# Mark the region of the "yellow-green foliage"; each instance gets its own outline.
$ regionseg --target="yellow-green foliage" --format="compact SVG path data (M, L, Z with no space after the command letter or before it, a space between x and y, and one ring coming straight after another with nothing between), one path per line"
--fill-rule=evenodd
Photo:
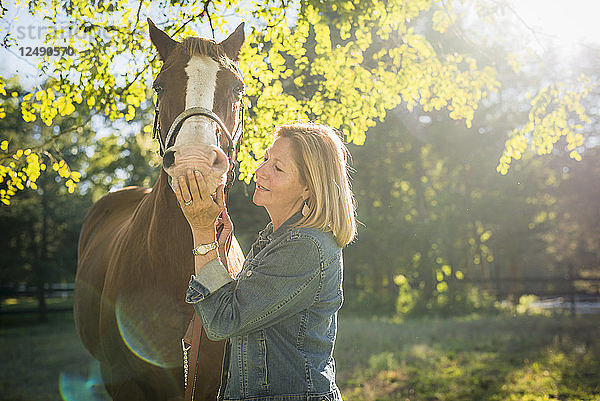
M505 144L505 149L496 170L502 174L507 173L512 160L519 160L527 150L531 149L538 154L550 154L558 141L564 137L571 158L580 161L582 156L576 149L584 144L583 125L591 121L586 113L583 101L590 91L592 86L591 80L587 77L582 75L574 84L570 85L560 82L544 87L532 98L528 121L524 126L515 129L509 133L509 138Z
M246 137L239 155L241 179L249 181L271 139L269 135L277 125L294 120L316 120L341 130L349 142L363 144L367 130L385 118L387 111L404 103L409 110L418 105L425 111L447 109L450 118L463 121L470 126L479 103L491 91L496 91L500 86L494 68L478 65L474 58L466 54L439 54L428 39L414 29L415 21L423 21L442 34L457 21L450 1L440 3L429 0L340 0L324 3L302 0L293 24L287 19L293 5L273 1L246 3L229 0L191 3L181 0L173 0L163 6L170 20L160 26L177 39L192 35L189 22L198 22L210 12L212 27L218 30L224 27L226 11L242 12L241 7L250 7L252 15L267 26L253 27L240 56L240 66L246 78L246 95L249 106ZM70 0L68 10L63 9L64 3L56 0L29 3L29 9L53 22L59 27L45 38L48 46L68 46L76 50L75 56L45 57L39 68L50 69L56 78L22 98L20 108L23 120L28 122L39 121L51 126L55 118L73 113L77 104L110 118L131 121L135 116L135 109L148 95L146 84L158 70L160 64L148 38L147 27L142 15L149 14L152 1L140 0L138 9L116 0L90 3L84 0ZM575 148L583 139L567 117L574 112L585 121L581 100L587 93L583 79L576 90L558 84L543 90L534 97L529 125L512 132L498 170L505 174L512 159L519 158L529 144L538 152L548 152L548 147L564 135L573 147L573 157L578 157ZM14 182L1 198L6 201L27 182L34 184L37 178L35 160L26 163L34 167L23 170L10 160L19 149L8 148L1 164L3 177ZM66 17L72 29L66 43L61 42L65 36L57 22ZM0 79L0 118L4 118L5 82ZM39 155L45 149L31 150Z
M10 205L10 199L19 190L23 190L26 186L32 189L37 189L36 182L42 171L46 170L47 166L42 162L39 154L32 151L32 149L18 149L11 151L7 140L3 140L0 144L0 159L2 162L0 165L0 184L5 183L6 189L0 189L0 202L6 205ZM58 175L66 180L65 185L70 193L74 192L76 184L80 181L81 173L75 171L71 171L65 160L58 160L52 164L52 168Z
M333 11L340 10L341 17L335 18L329 13L310 4L302 5L293 30L284 23L276 24L267 32L254 32L241 57L247 83L247 95L252 101L251 119L247 123L248 135L239 157L242 162L241 175L248 182L270 139L264 134L271 132L279 124L294 120L317 120L341 130L348 141L359 145L364 143L367 130L386 117L386 112L404 102L409 110L419 104L425 111L448 109L451 119L463 119L469 127L478 104L488 91L495 91L499 86L494 69L487 67L479 69L474 59L465 55L455 54L439 57L424 36L416 33L409 23L431 8L431 1L371 1L369 7L354 13L357 1L338 1L333 6ZM342 43L333 44L332 39L339 33ZM284 87L294 85L294 90L287 94ZM292 56L294 64L286 63L286 56Z

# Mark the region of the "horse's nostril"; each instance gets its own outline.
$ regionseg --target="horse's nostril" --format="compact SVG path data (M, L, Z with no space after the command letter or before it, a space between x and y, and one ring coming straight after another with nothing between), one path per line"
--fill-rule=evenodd
M163 166L166 170L167 169L173 165L175 161L175 155L174 157L175 151L171 150L169 150L164 154L163 159Z
M225 164L227 163L227 159L225 155L222 152L214 151L213 155L214 157L212 164L212 168L217 168L221 167Z

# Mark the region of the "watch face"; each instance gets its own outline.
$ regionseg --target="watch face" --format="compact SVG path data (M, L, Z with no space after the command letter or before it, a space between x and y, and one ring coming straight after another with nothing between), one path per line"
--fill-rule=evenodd
M210 251L210 250L215 249L217 248L217 244L218 243L214 242L210 244L205 244L199 245L195 248L193 250L194 255L204 255Z

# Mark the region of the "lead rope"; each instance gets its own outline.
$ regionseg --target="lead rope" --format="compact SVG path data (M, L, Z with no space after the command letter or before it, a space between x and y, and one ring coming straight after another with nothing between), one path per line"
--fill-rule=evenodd
M193 401L194 399L197 375L197 370L200 352L200 347L202 340L202 325L197 315L194 310L194 315L190 323L183 339L181 340L183 353L184 381L184 390L185 401ZM225 187L224 198L226 209L228 205L228 195L229 187ZM217 240L218 240L224 228L224 224L221 224L217 229ZM191 339L189 346L186 342L186 339ZM225 369L224 365L221 369ZM189 384L188 382L188 378L190 378ZM190 356L190 350L191 352L191 359Z

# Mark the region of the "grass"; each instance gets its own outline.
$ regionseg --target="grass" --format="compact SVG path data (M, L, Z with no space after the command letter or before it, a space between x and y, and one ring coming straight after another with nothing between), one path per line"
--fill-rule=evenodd
M393 400L525 400L533 401L552 400L600 400L600 316L572 317L564 316L556 317L530 316L508 317L504 316L467 319L421 320L400 322L349 318L341 319L336 354L338 381L346 401Z
M69 377L74 377L78 375L86 375L93 359L82 346L75 330L71 312L56 312L48 314L49 323L39 324L37 314L7 315L0 316L0 350L2 357L0 364L0 400L7 401L53 401L62 399L59 392L59 377L61 373Z
M346 401L395 400L591 400L600 401L600 316L571 317L557 316L482 317L467 319L452 319L399 321L341 316L335 355L338 375L337 380ZM11 401L61 400L58 377L76 379L85 384L92 360L80 343L74 328L71 313L55 313L49 314L50 324L38 324L35 315L16 315L0 316L0 400ZM69 401L80 398L66 397Z

